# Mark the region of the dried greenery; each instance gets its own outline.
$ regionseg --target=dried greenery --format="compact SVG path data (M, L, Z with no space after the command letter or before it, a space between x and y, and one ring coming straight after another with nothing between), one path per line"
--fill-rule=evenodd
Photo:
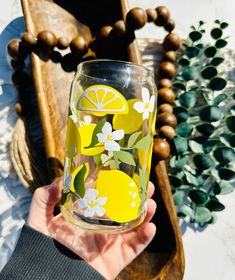
M231 82L224 78L225 74L221 70L224 60L223 53L223 49L227 44L227 39L224 35L225 29L229 24L216 20L213 27L210 31L211 43L207 44L203 43L203 38L206 32L204 28L206 23L200 21L198 27L192 26L188 38L183 44L182 48L177 61L179 67L174 83L174 88L177 94L177 99L174 105L174 112L178 121L178 125L176 129L176 135L173 141L173 156L170 161L170 172L169 176L173 191L173 196L177 211L179 216L190 217L191 221L197 223L202 226L216 221L216 216L215 212L222 211L225 207L219 200L220 195L229 193L233 191L233 182L235 178L235 95L231 88Z

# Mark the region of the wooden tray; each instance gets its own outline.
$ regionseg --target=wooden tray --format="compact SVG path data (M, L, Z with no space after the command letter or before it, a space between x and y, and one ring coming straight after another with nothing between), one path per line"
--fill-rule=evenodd
M164 161L158 162L153 158L151 178L156 187L155 199L158 205L158 209L154 221L157 226L157 232L156 236L145 252L126 268L118 277L119 280L157 279L162 280L180 280L183 278L184 266L184 257L181 236L171 194L171 190ZM94 36L99 28L105 25L114 23L117 19L123 19L128 11L126 0L99 0L99 1L87 0L21 0L27 31L36 34L43 30L49 30L55 33L57 37L66 35L69 40L70 40L80 33L87 38ZM62 174L65 138L65 127L68 108L69 94L70 85L74 75L73 71L61 63L54 63L49 57L38 55L34 53L31 56L38 108L41 121L48 167L51 173L51 179ZM122 49L112 58L126 60L141 64L141 60L135 40L128 48ZM66 58L66 50L60 53Z

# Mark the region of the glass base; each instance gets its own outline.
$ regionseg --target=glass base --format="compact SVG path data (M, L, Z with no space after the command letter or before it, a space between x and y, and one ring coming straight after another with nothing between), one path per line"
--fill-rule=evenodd
M76 210L72 210L64 206L61 206L61 211L65 219L71 223L84 229L87 230L93 231L99 233L120 233L129 231L141 224L143 222L146 215L146 205L145 205L142 212L137 219L127 223L120 223L107 220L86 218L77 212Z

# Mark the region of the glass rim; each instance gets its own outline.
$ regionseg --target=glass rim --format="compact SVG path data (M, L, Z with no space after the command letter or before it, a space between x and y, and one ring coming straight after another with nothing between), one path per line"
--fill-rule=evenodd
M132 66L136 68L139 68L147 72L147 74L154 76L154 72L153 70L148 68L145 66L128 61L121 60L107 59L94 59L90 60L84 61L80 63L79 63L77 67L77 72L80 66L81 68L84 65L95 62L110 62L119 64L123 64Z

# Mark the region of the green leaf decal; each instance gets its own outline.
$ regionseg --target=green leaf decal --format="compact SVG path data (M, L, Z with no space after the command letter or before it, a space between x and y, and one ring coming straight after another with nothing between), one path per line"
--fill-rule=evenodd
M153 140L151 136L149 135L147 135L144 137L135 144L135 148L142 150L144 150L148 149L151 144Z
M147 179L146 172L140 168L139 169L139 175L142 192L141 195L141 200L144 201L146 200L147 196L147 187L148 183Z
M77 194L81 197L83 197L85 193L85 185L84 187L85 176L87 169L85 164L83 164L83 166L76 175L74 181L74 187Z
M92 135L92 139L90 145L88 147L84 147L87 148L94 147L95 145L99 143L97 136L98 135L96 134L101 132L104 125L106 121L106 118L102 118L96 126L94 130Z
M67 197L69 193L65 193L62 191L61 201L61 205L64 205L67 199Z
M120 150L120 151L115 152L116 155L121 162L134 166L136 166L136 164L132 155L128 152Z
M136 142L141 133L142 132L137 131L139 132L136 132L132 134L131 135L128 140L128 144L127 145L128 147L132 147Z

